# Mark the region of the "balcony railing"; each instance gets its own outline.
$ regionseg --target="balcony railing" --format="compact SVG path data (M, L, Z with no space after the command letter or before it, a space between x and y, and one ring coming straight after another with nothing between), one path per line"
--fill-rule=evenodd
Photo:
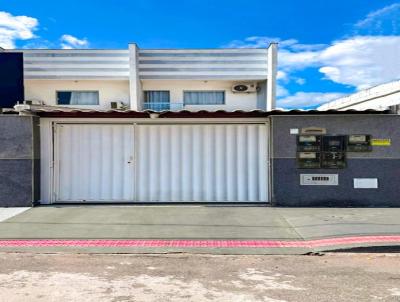
M144 110L161 111L178 111L183 110L184 106L184 104L182 103L165 103L167 102L162 103L148 102L144 102L143 104L143 108Z

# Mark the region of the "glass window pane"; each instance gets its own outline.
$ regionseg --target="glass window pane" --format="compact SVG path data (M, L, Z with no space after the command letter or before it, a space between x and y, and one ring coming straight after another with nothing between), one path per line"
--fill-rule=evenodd
M62 105L98 105L99 103L99 92L97 91L58 91L57 94L57 104Z
M170 95L169 91L145 91L145 102L148 103L169 103L170 101Z
M185 91L184 94L184 104L187 105L221 105L225 104L225 92L223 91Z

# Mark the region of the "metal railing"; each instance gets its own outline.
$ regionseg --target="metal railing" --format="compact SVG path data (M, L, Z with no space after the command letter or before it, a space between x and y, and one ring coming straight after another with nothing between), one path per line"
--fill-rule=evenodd
M158 103L152 102L144 102L143 104L143 108L144 110L161 111L178 111L183 110L184 106L184 104L182 103L170 103L162 102Z

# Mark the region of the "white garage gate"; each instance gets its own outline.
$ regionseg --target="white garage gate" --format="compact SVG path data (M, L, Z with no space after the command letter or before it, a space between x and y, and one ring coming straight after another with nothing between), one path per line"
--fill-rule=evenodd
M61 123L55 125L54 146L54 184L55 202L224 202L266 202L268 198L268 134L266 124L79 124Z

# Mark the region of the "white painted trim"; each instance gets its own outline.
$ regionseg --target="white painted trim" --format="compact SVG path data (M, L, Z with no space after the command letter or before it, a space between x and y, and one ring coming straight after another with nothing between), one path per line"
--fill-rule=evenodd
M155 68L159 69L170 68L197 68L201 69L210 68L235 68L258 69L265 69L266 73L268 65L267 64L257 63L235 64L235 62L230 63L211 63L213 64L208 63L204 63L198 62L199 63L171 64L166 64L158 63L160 64L155 63L149 64L140 63L138 68ZM59 65L62 67L67 67L67 65ZM103 68L105 65L97 65ZM81 69L81 65L74 65L80 67ZM109 66L115 66L113 65L106 65ZM209 71L215 71L214 69ZM92 67L92 65L89 66Z
M43 53L48 54L54 53L61 54L75 53L90 54L114 54L112 53L121 54L129 54L129 50L125 49L16 49L12 50L8 50L7 52L22 52L28 54L39 54Z
M139 55L139 60L142 61L148 60L167 61L225 61L229 62L240 61L257 61L264 60L266 59L266 55L262 54L256 54L258 55L250 56L246 56L224 57L223 56L217 57L213 56L205 57L206 56L200 57L190 56L184 57L162 56L144 57Z
M119 123L124 124L128 123L159 124L178 124L182 123L185 124L222 123L246 123L244 124L253 123L264 123L268 122L268 117L262 118L160 118L156 119L144 118L84 118L86 117L78 118L56 118L40 118L41 122L45 122L80 123L92 123L96 124L103 123Z
M129 63L129 56L123 57L93 57L87 56L81 55L83 56L73 57L24 57L24 63L29 63L33 64L37 61L44 62L56 62L60 61L77 62L85 61L96 62L108 61L119 62L127 64Z
M226 53L243 53L266 54L267 50L263 48L222 48L220 49L142 49L138 52L140 53L169 53L173 54L176 53L191 54L206 53L204 54L213 53L221 54Z

